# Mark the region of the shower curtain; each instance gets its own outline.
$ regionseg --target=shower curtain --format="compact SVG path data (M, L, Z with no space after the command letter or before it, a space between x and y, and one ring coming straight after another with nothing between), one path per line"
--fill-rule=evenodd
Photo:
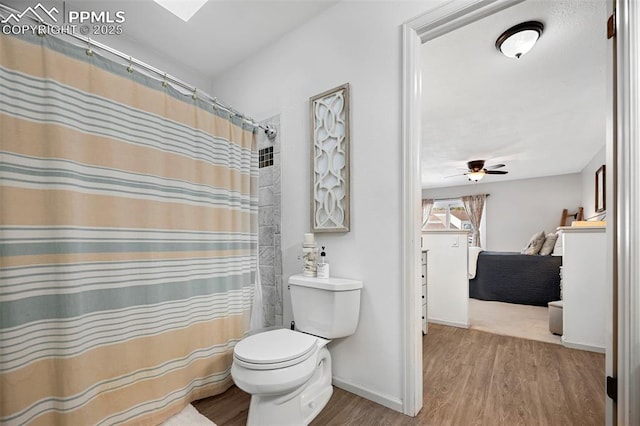
M1 35L0 46L0 424L70 425L157 424L181 410L190 401L224 391L231 385L230 370L233 347L249 328L257 255L257 156L253 125L180 92L148 76L66 42L50 37L19 37Z

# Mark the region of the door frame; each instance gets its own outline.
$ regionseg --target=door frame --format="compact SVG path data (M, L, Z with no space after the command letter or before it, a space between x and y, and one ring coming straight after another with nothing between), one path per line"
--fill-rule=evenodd
M615 191L617 212L616 216L617 228L615 245L617 257L617 299L613 303L617 310L617 343L618 349L617 360L617 424L640 424L640 341L640 150L640 104L640 53L640 5L634 0L616 0L616 42L617 118L614 124L616 131L616 184Z
M639 108L638 101L640 89L638 53L640 48L640 36L638 32L640 21L640 7L632 0L615 0L617 24L617 102L615 167L611 167L616 183L611 193L616 199L616 208L608 230L613 232L617 257L617 265L608 283L613 289L613 281L617 280L617 300L612 301L618 314L617 334L618 354L617 358L618 400L616 411L618 424L640 424L640 406L634 402L640 400L640 272L638 260L640 256L640 189ZM423 407L422 338L420 323L419 274L421 239L420 229L421 219L420 143L420 115L421 93L420 47L424 42L523 1L519 0L452 0L407 22L402 27L402 118L403 182L403 228L402 232L404 339L405 344L403 407L404 414L415 416ZM615 417L608 412L607 424L612 424ZM608 330L607 341L613 341L613 332Z

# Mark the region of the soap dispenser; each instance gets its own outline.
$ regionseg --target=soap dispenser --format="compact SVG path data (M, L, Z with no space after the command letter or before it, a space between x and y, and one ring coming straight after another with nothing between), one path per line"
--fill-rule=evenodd
M320 260L317 264L317 277L320 278L329 278L329 265L326 258L325 246L322 246L322 250L320 254Z

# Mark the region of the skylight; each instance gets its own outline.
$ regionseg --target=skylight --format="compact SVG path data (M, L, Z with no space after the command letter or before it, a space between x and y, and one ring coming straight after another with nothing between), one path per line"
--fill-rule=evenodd
M158 4L166 9L173 14L181 19L186 22L193 17L193 16L208 0L153 0Z

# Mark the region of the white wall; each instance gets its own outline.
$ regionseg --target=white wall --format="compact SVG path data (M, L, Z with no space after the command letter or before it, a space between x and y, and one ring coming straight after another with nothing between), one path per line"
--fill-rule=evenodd
M138 42L128 39L124 33L119 36L96 36L95 40L101 43L116 49L181 80L207 93L210 88L210 79L197 71L183 65L171 59L161 52L150 49L146 46L142 46ZM126 60L110 56L107 54L104 55L122 63L126 65ZM154 75L155 78L160 78Z
M583 170L581 173L582 189L582 205L584 208L584 217L589 218L596 215L595 208L595 174L596 170L606 163L605 148L604 145L601 150L596 154L587 166Z
M560 223L563 208L575 211L582 201L582 183L580 174L564 175L511 181L471 184L454 187L423 189L423 198L446 198L485 193L490 194L486 202L486 250L499 251L520 251L534 233L543 230L547 233L554 232Z
M316 234L317 241L326 246L332 275L363 280L360 321L355 335L331 344L334 378L353 385L371 398L400 410L403 385L402 299L401 226L402 198L401 189L401 24L443 2L431 0L420 2L401 1L340 2L268 48L213 81L212 93L257 120L280 112L282 139L282 227L283 279L301 271L301 265L296 257L301 253L302 235L310 229L310 160L309 97L347 82L351 84L351 232L343 234ZM291 319L289 295L284 287L285 325Z

